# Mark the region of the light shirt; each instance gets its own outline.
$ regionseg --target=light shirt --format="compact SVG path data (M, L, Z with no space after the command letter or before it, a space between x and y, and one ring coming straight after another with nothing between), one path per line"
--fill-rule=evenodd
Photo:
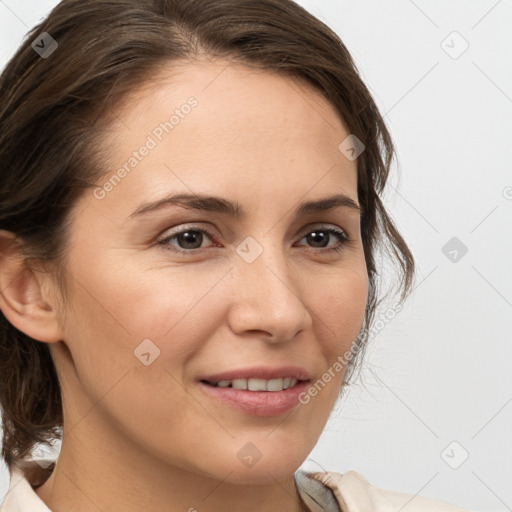
M367 480L353 469L342 474L329 471L312 473L299 469L295 474L295 483L300 496L311 512L472 512L440 501L412 494L385 490L369 484ZM11 471L9 490L3 503L0 507L0 512L52 512L35 492L33 487L22 469L15 467ZM37 461L30 461L27 466L36 469Z

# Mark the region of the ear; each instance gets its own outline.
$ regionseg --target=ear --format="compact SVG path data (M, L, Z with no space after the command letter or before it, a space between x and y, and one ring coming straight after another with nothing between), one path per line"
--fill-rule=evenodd
M21 245L14 234L4 230L0 230L0 309L9 322L20 331L36 340L50 343L62 340L62 332L58 320L57 304L52 303L47 287L43 285L50 279L45 273L34 270L28 266L21 252Z

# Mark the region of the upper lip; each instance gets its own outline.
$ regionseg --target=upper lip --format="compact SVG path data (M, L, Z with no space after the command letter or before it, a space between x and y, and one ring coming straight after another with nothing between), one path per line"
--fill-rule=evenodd
M257 367L250 367L230 370L223 372L204 376L199 379L213 383L217 383L222 380L227 380L256 378L268 380L272 379L289 377L304 381L305 380L309 380L309 374L307 370L301 367L294 366L268 367L261 366Z

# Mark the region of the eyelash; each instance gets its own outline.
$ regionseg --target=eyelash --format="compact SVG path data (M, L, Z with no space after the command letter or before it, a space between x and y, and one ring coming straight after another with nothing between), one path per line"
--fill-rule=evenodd
M202 249L181 249L174 246L171 250L169 242L182 234L189 232L199 232L206 235L215 242L214 237L208 230L202 228L185 228L180 231L166 237L158 242L159 245L166 250L170 250L182 254L192 254ZM319 248L319 251L324 253L339 252L344 248L345 244L349 242L350 239L343 230L336 228L326 228L321 226L305 233L305 234L301 239L313 232L318 231L333 234L337 237L340 243L337 246L325 249L326 248Z

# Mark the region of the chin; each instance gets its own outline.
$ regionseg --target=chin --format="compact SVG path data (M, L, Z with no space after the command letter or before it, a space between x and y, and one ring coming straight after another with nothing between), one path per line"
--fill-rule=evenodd
M262 447L260 451L250 442L245 443L241 449L237 448L234 452L234 457L229 457L223 460L223 463L217 466L216 471L216 477L227 483L238 484L266 485L285 480L293 476L296 471L307 457L307 452L300 456L299 450L293 450L293 446L289 446L290 450L283 450L276 447L272 448L267 439L267 448Z
M225 473L216 477L226 483L238 485L267 485L274 484L278 481L281 482L293 477L295 471L299 468L301 463L291 464L266 464L260 460L256 465L251 468L236 468L231 467L229 476L227 478Z

